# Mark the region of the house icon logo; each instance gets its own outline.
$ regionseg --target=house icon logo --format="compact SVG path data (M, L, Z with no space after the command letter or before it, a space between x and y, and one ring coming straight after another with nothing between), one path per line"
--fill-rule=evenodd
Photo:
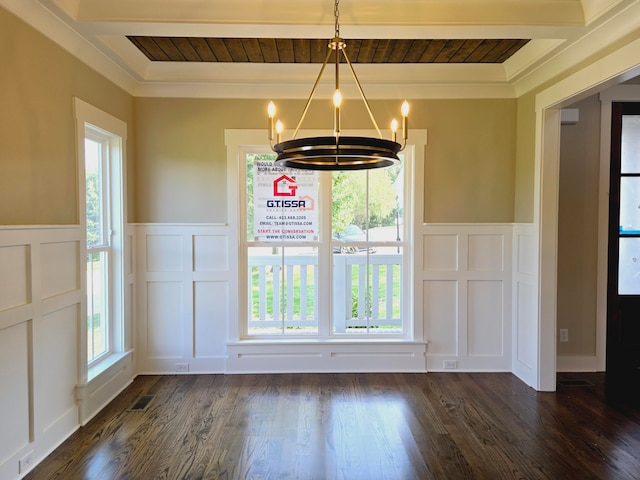
M296 181L292 178L286 175L282 175L273 181L273 195L276 197L295 197L297 188Z

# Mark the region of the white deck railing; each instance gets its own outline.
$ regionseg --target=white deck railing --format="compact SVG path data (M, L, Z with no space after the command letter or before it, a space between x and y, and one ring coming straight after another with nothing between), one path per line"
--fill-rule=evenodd
M335 333L344 333L350 328L361 328L370 326L401 327L402 254L333 254L333 320ZM248 260L252 289L249 296L249 329L262 327L283 328L307 328L318 326L318 257L314 255L288 255L283 257L271 256L250 256Z

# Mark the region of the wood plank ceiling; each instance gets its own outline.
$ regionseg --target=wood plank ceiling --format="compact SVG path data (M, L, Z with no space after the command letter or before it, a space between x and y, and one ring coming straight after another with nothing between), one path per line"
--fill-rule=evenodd
M328 39L240 38L169 37L149 36L129 36L128 38L150 61L173 62L217 62L242 63L323 63L327 53ZM502 63L513 55L529 41L525 39L381 39L346 39L346 51L351 63Z

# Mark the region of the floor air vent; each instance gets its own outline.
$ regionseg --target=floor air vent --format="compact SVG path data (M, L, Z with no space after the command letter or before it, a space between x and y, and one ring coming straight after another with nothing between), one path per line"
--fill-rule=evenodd
M150 403L156 395L143 395L133 404L134 405L127 410L130 411L142 411L146 410Z
M559 380L558 383L561 386L575 386L579 387L588 386L593 386L595 385L587 380L577 379L566 379L564 380Z

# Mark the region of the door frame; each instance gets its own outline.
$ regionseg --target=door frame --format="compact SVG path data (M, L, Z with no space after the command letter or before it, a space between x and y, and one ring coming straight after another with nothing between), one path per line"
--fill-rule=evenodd
M535 126L535 162L534 207L533 222L538 235L537 310L535 330L537 334L535 350L537 357L529 374L523 380L538 391L556 391L556 371L557 291L555 287L557 280L558 184L560 125L559 110L579 100L610 89L612 93L617 91L617 85L640 74L640 62L636 53L640 48L640 40L635 40L606 57L596 61L537 94L535 98L536 121ZM606 278L604 304L601 299L601 254L598 253L597 358L605 359L606 341ZM601 309L604 308L604 336L602 332ZM601 193L607 192L606 208L608 209L608 185ZM599 216L599 226L604 219ZM605 237L608 231L604 228ZM606 217L608 223L608 210Z

